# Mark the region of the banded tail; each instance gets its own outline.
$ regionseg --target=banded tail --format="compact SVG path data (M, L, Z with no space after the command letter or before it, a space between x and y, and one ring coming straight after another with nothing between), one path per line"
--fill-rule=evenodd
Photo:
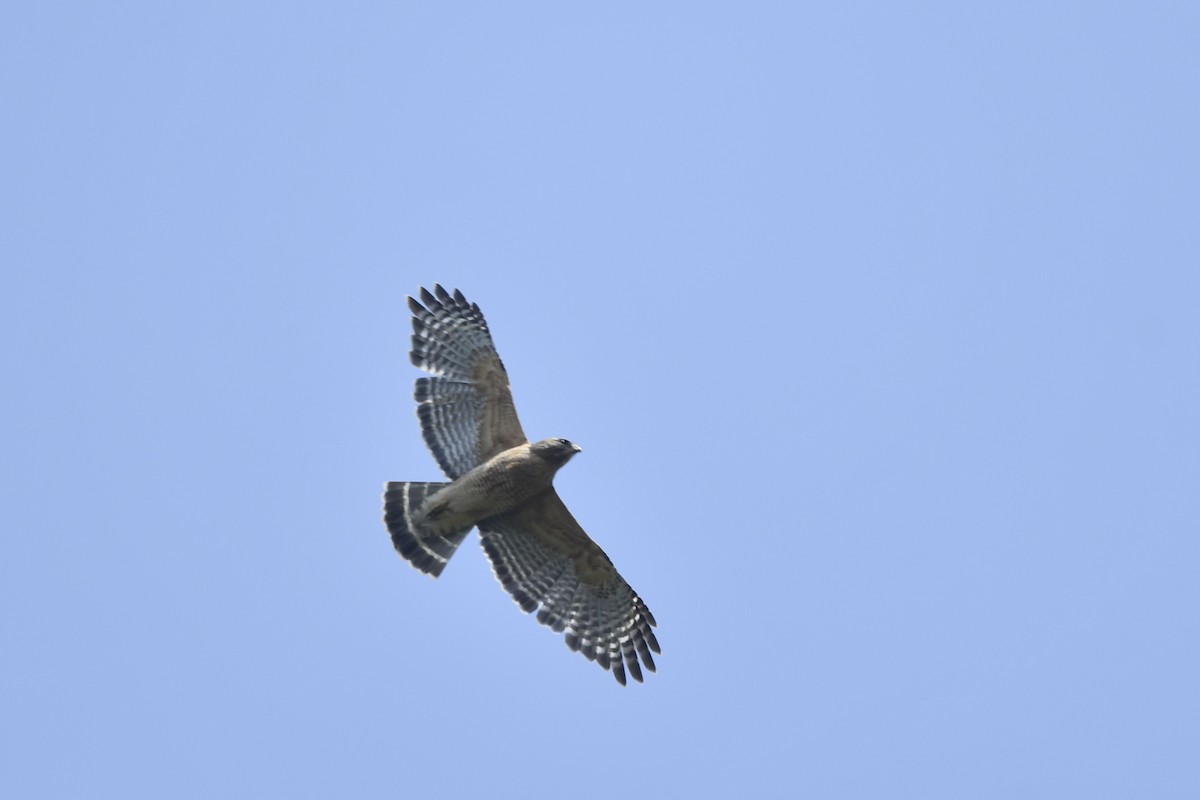
M414 516L428 498L450 484L443 482L388 482L384 496L384 519L396 550L417 568L435 578L440 575L447 563L473 526L447 534L437 534L426 529L414 520Z

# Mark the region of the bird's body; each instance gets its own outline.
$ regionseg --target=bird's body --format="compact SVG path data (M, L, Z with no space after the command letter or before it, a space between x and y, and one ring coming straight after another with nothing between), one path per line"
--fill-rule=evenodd
M503 451L459 477L428 498L414 514L413 523L440 534L472 527L483 519L513 510L536 495L550 489L554 475L579 448L560 440L570 447L554 447L555 439L533 444L526 443ZM562 458L548 456L564 451Z
M554 474L581 449L564 438L528 442L516 414L505 369L495 350L483 314L458 291L452 296L438 285L434 293L421 289L423 305L410 297L414 326L412 361L434 376L418 379L415 394L423 436L450 482L393 482L386 484L384 518L397 551L419 569L437 578L473 526L480 529L482 543L498 579L525 612L538 611L538 621L564 633L569 647L598 662L624 685L626 672L641 682L642 668L656 670L651 652L661 652L651 627L657 624L643 602L616 571L608 557L575 520L552 486Z

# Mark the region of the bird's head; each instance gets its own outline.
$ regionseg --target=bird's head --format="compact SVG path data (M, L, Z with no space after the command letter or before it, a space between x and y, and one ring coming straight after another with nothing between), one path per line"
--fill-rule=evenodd
M550 438L538 442L532 445L532 451L553 464L557 467L561 467L582 449L579 446L564 438Z

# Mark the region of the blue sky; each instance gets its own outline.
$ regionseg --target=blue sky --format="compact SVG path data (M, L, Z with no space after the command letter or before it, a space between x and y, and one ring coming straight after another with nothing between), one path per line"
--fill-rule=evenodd
M0 561L0 793L14 797L744 796L845 798L1200 797L1200 459L1200 100L1199 11L1187 3L632 4L345 3L9 4L0 14L4 136L1 175L4 560ZM379 518L383 482L439 478L414 419L406 295L435 282L460 288L486 312L530 436L568 436L585 449L558 477L559 492L656 614L663 653L646 684L621 687L515 608L472 538L435 583L397 557Z

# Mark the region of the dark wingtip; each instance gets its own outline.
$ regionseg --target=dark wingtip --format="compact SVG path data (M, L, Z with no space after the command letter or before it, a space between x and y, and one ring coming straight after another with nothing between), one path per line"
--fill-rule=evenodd
M638 655L647 670L652 673L656 672L656 665L648 649L646 649L644 644L639 643L638 648Z
M648 624L653 627L657 626L655 618L646 605L638 597L638 602L639 606L638 610L642 615Z
M625 661L628 672L638 683L643 683L643 675L641 671L640 665L636 657L633 653L625 653Z
M619 657L612 665L612 673L620 685L625 686L627 685L625 672Z

